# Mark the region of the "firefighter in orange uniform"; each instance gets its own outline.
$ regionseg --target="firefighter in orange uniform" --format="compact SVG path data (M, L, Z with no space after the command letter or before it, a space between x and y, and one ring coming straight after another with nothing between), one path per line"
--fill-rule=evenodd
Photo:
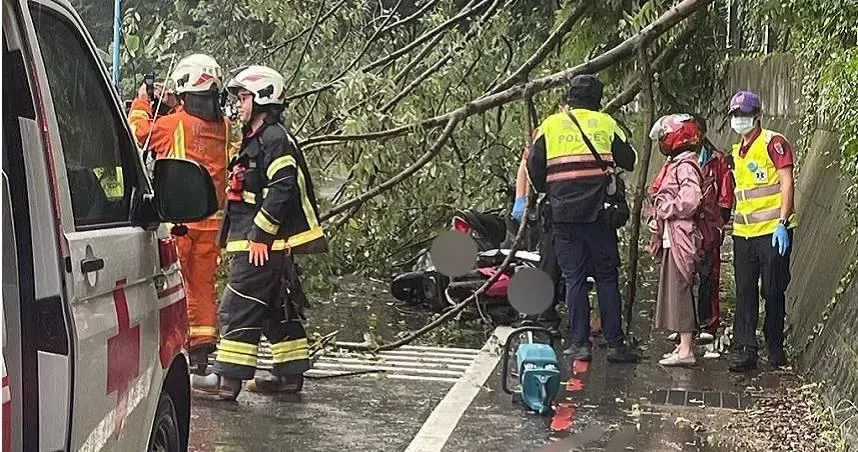
M228 157L230 150L230 123L221 110L220 97L223 87L221 68L213 58L202 54L195 54L182 59L178 64L168 80L176 92L165 95L162 101L171 110L168 115L153 118L153 106L144 84L141 88L137 98L133 101L129 116L131 127L140 146L144 146L148 139L148 150L154 152L157 158L177 158L193 160L206 168L213 179L220 208L216 214L204 220L173 228L172 232L177 244L187 294L191 367L197 372L204 370L210 353L215 352L217 340L217 326L215 278L219 254L217 235L223 216ZM165 86L157 85L155 98L159 97Z

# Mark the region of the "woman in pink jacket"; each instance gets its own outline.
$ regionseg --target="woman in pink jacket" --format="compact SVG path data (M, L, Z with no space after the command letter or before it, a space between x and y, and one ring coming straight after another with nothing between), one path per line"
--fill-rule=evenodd
M696 364L693 349L693 337L698 328L692 291L697 264L701 256L702 236L697 224L702 195L701 190L702 177L697 156L702 140L702 133L698 123L690 115L670 115L660 118L654 125L650 133L651 138L658 141L660 152L667 156L667 160L653 184L649 228L653 234L648 250L656 255L661 264L661 269L654 327L680 333L680 343L673 352L667 354L658 362L665 366L680 366Z

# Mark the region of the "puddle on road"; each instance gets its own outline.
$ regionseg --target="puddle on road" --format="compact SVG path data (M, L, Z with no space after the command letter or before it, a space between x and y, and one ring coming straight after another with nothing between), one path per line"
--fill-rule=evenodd
M398 335L419 329L431 320L434 313L422 306L410 305L395 299L389 292L389 281L379 279L355 276L350 276L337 279L336 283L337 289L332 295L321 295L308 290L308 296L313 307L307 312L308 320L305 325L309 334L317 333L324 335L339 329L337 340L342 341L363 342L365 333L371 332L378 342L391 342L396 340ZM451 321L416 341L414 345L433 345L478 348L482 346L487 338L481 327L473 322L459 322Z

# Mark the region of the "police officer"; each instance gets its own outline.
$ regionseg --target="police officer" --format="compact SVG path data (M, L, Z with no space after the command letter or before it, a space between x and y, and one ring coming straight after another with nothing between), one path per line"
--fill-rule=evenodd
M566 301L570 315L571 345L565 353L579 360L590 360L592 355L590 337L590 310L585 283L588 272L595 277L605 339L608 345L608 360L614 362L635 362L639 360L637 353L625 344L622 328L622 311L618 280L620 263L616 227L605 206L608 195L616 195L615 166L632 171L636 162L636 153L626 141L625 133L611 116L600 112L603 86L597 77L589 74L572 78L562 111L547 117L540 126L527 162L528 177L535 190L547 193L552 215L555 254L566 283Z
M761 128L761 103L758 95L749 91L739 91L731 99L729 105L732 129L743 138L733 146L732 153L736 200L733 233L735 282L737 303L734 324L734 348L731 354L730 370L741 372L756 368L757 358L756 330L758 322L760 283L762 279L762 295L765 301L764 334L771 364L776 367L786 364L784 349L785 293L791 277L789 268L793 230L797 225L794 209L793 151L790 144L782 134Z
M301 308L307 305L290 255L327 251L327 243L318 219L318 211L311 179L302 153L295 140L282 123L286 83L281 74L265 66L249 66L239 72L227 85L229 92L238 98L240 118L244 124L244 136L239 154L230 162L226 217L221 236L227 252L231 255L230 277L219 308L220 336L213 373L204 377L194 377L194 393L230 400L237 398L243 381L255 377L260 334L264 333L271 343L274 382L265 382L270 390L298 391L303 383L302 375L309 367L308 343L301 319Z

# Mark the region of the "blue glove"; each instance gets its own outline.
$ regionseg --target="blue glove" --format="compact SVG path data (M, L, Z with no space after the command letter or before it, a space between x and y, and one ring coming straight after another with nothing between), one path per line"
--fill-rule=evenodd
M780 255L784 256L790 247L790 241L788 233L786 226L782 224L778 224L772 238L772 247L777 248Z
M515 201L511 214L512 218L519 222L522 220L525 210L526 201L526 197L518 197Z

